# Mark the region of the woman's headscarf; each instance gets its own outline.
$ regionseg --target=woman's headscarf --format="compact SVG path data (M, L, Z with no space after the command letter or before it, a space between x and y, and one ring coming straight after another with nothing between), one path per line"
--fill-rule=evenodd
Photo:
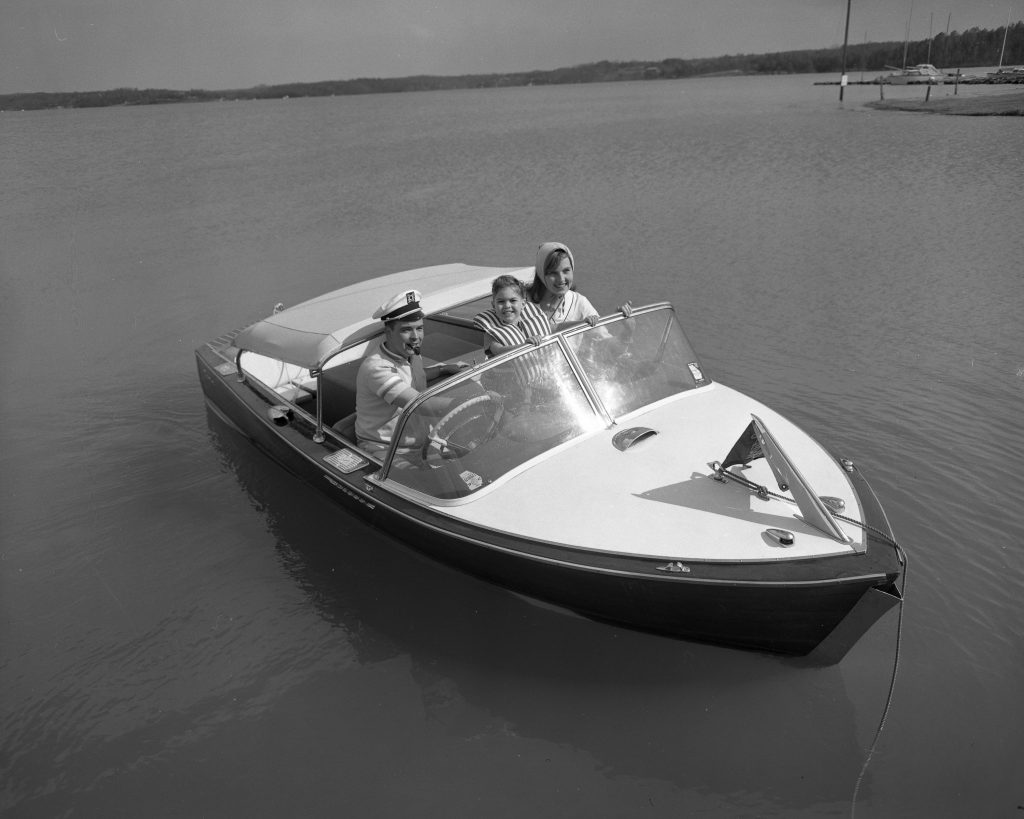
M567 255L573 270L575 270L575 264L573 255L570 249L564 244L557 242L545 242L539 246L536 258L535 272L538 279L543 281L545 265L552 253L559 250L564 251Z

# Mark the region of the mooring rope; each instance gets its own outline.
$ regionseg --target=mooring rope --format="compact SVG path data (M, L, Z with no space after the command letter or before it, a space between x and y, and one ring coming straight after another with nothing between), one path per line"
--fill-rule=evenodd
M893 695L897 674L901 644L904 607L906 597L907 571L907 558L905 552L893 541L895 547L897 551L897 557L903 567L903 583L897 625L897 630L892 673L887 697L880 721L857 779L851 799L851 819L855 817L856 804L861 783L874 754L878 740L881 734L891 707Z
M835 518L860 527L879 536L894 547L898 562L902 565L903 583L900 593L900 599L892 673L886 700L879 723L856 781L851 800L851 819L855 816L856 804L861 784L875 752L877 744L887 719L892 703L900 655L904 607L906 596L907 572L908 561L906 554L892 536L864 522L829 511ZM713 467L719 479L728 478L752 490L761 498L773 497L791 503L792 499L769 490L766 486L758 484L744 477L728 471L716 463Z

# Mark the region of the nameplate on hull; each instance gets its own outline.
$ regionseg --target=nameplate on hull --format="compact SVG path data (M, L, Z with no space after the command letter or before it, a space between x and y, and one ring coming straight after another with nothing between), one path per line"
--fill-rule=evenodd
M348 449L342 449L324 457L323 460L343 473L348 474L364 467L369 462Z

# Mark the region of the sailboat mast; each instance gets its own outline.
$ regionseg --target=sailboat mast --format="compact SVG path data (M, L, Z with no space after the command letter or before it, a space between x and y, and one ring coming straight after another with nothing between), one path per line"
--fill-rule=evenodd
M1005 47L1007 38L1010 19L1010 10L1008 7L1008 13L1006 26L1004 30L1004 36L999 60L999 64L998 68L1001 69L1005 52Z
M847 5L846 18L844 34L844 40L842 52L842 57L841 76L839 98L840 102L843 102L844 90L847 84L847 75L846 71L847 59L847 49L849 29L850 13L850 9L852 0L848 0Z
M910 6L910 10L908 14L908 19L905 32L905 43L902 68L903 67L904 72L906 70L909 45L910 30L913 7L913 0L911 0Z
M927 53L926 63L931 64L931 59L932 33L934 13L932 12L930 17L929 34L928 48Z

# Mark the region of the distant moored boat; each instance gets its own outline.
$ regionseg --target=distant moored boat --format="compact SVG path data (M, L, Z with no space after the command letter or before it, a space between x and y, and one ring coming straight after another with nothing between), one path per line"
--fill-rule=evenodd
M896 68L892 66L885 66L893 73L880 77L879 82L895 85L922 84L926 83L941 84L944 80L944 74L933 65L929 64L918 64L918 65L902 68Z

